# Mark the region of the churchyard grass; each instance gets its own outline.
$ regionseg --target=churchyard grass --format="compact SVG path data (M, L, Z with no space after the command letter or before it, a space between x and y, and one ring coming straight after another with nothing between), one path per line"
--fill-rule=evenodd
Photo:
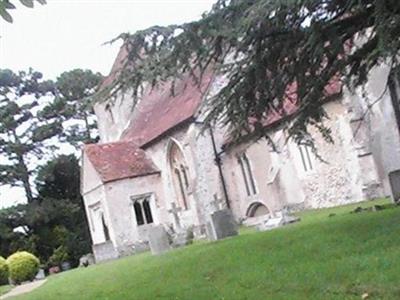
M11 290L11 286L9 285L2 285L4 286L0 286L0 296L4 294L5 294Z
M220 299L232 300L239 299L359 299L368 294L368 299L400 299L400 208L392 206L385 210L374 212L348 213L359 205L351 205L337 208L300 212L301 222L268 232L253 232L248 230L240 236L216 242L199 243L159 256L152 256L146 253L81 269L74 270L53 276L41 287L26 295L15 298L28 300L65 299L149 299L213 300ZM362 203L363 207L375 204L386 204L387 200Z

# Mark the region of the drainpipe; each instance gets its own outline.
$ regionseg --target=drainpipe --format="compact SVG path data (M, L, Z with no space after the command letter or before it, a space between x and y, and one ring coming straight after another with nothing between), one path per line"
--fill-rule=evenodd
M390 95L394 112L395 117L397 124L398 129L400 135L400 100L397 93L398 89L398 85L396 81L397 81L395 77L393 70L392 72L389 76L388 83Z
M218 152L217 149L216 145L213 131L211 127L209 127L210 134L213 148L215 159L219 172L219 174L222 185L224 195L226 204L228 209L230 209L230 203L227 190L226 183L223 173L222 169L222 165L220 155L221 157L222 152Z

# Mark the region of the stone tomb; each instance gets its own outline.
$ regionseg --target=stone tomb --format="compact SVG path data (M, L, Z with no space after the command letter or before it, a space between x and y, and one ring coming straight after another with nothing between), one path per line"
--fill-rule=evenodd
M392 195L393 201L397 203L399 203L400 201L400 170L396 170L389 173L389 179Z
M40 268L38 272L35 277L35 280L41 280L45 278L46 277L45 274L44 269Z
M94 255L96 258L96 263L115 259L119 257L119 256L113 245L111 241L110 240L103 243L97 244L92 246L93 251Z
M158 225L150 228L148 234L150 249L152 254L154 255L158 255L168 251L171 249L170 243L167 232L166 231L163 226L164 225Z
M209 223L207 225L207 234L210 240L218 240L223 239L227 237L238 235L238 226L233 216L232 212L228 209L223 209L215 212L211 214Z
M289 214L288 215L287 211L280 211L282 212L277 212L274 217L272 217L257 225L256 224L256 229L260 231L264 231L269 230L300 221L300 218Z

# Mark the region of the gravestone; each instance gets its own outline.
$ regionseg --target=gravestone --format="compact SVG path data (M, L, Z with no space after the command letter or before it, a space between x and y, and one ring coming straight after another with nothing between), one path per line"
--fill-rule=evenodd
M389 173L389 179L392 195L393 201L397 203L399 203L400 201L400 170L396 170Z
M45 278L45 276L46 278L45 273L43 269L39 269L39 270L35 277L35 280L41 280Z
M275 216L268 219L264 222L257 225L256 228L257 230L262 231L270 230L276 228L289 224L294 223L300 221L300 218L292 215L288 214L286 210L275 213Z
M148 234L151 253L154 255L158 255L163 253L169 251L171 248L167 232L166 231L162 225L156 225L158 226L151 227L149 230L149 234Z
M79 263L79 267L86 267L95 263L94 255L91 253L89 253L85 255L81 257L80 256Z
M109 260L117 259L119 257L118 253L115 249L113 244L112 241L107 241L102 243L93 245L92 246L93 254L94 252L95 262L97 263Z
M176 229L178 232L181 228L181 226L178 213L182 210L179 206L178 208L175 203L172 203L171 205L171 209L167 211L173 214L174 219L176 227Z
M219 210L211 214L210 218L210 222L208 222L207 227L207 234L211 240L218 240L233 236L238 235L238 226L233 216L231 211L228 209L222 209L224 210Z

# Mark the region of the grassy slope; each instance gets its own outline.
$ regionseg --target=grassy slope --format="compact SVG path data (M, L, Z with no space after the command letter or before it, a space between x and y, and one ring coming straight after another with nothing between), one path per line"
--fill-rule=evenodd
M4 294L5 294L11 290L11 286L9 285L2 285L4 286L0 286L0 296Z
M212 243L201 243L171 252L158 257L143 254L54 276L41 288L16 299L142 299L180 299L203 300L228 299L360 299L363 293L368 293L371 299L400 299L400 233L400 207L373 213L347 214L352 206L302 213L303 222L268 232L254 233L248 232L238 237ZM332 212L338 214L333 217L327 217Z

